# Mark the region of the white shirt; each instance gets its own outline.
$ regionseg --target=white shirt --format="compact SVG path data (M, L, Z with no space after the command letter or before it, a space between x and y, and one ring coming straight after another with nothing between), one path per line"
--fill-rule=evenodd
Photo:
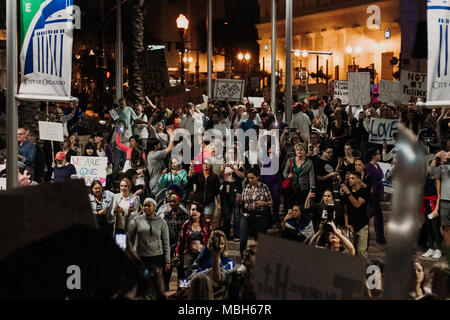
M133 126L133 134L139 136L140 139L147 139L149 136L148 128L147 127L147 123L143 124L135 123ZM148 120L147 116L143 113L141 113L138 117L138 118L144 120L145 122L149 121Z

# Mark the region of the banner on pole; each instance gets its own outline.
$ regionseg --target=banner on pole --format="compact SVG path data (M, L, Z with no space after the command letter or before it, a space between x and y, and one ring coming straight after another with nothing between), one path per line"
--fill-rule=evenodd
M99 180L104 187L106 183L107 171L107 157L100 157L78 156L71 156L71 162L76 168L77 175L84 179L87 186L90 186L94 180Z
M398 132L399 120L397 119L390 119L370 118L370 127L369 142L378 144L382 144L385 139L388 145L394 145L394 134Z
M402 103L407 105L412 98L427 98L427 73L421 73L402 70L400 80L402 87L403 94L403 98Z
M450 5L447 1L437 0L429 0L427 6L428 49L428 71L427 94L427 102L450 100L450 83L449 46L449 33Z
M21 82L18 98L28 98L51 101L70 100L71 88L72 58L72 47L74 23L74 11L73 0L20 0L20 44Z
M232 101L238 101L242 100L244 91L245 80L233 79L216 79L214 85L214 99L219 101L223 101L227 100Z
M370 72L348 72L348 83L349 105L369 105L371 97L370 96L371 89L370 76Z
M38 122L39 128L39 136L41 140L59 141L60 142L64 141L64 139L63 128L62 123L54 122L48 122L40 121Z
M349 98L348 85L348 81L343 81L335 80L334 83L334 98L336 99L340 99L342 104L345 105L349 104Z
M401 82L397 82L385 80L380 80L378 90L379 94L378 99L378 101L386 103L389 103L402 102L403 98L403 96Z

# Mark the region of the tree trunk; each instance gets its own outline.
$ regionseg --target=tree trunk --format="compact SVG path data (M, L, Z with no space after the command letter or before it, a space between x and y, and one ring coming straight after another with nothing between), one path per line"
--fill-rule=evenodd
M143 12L138 0L130 1L129 19L128 19L130 27L130 41L127 47L128 51L129 81L130 94L129 99L132 104L140 103L141 104L145 104L144 93L144 89L139 61L139 56L144 50L144 17Z

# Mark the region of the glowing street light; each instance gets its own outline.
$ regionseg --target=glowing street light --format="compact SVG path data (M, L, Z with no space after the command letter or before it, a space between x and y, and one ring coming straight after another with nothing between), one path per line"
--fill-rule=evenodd
M180 76L181 84L184 85L184 64L187 60L184 56L185 51L184 38L187 28L188 30L189 24L189 20L182 14L180 14L176 20L177 27L180 35L181 43L181 49Z
M246 61L250 60L251 57L249 53L246 53L244 57Z
M355 52L356 54L360 54L362 51L362 47L360 46L356 46L355 48Z
M237 56L238 59L241 60L244 58L243 54L241 53L240 52Z
M299 57L301 53L300 52L299 50L295 50L294 53L295 56L298 57Z
M182 14L180 14L176 20L177 26L178 29L182 29L187 30L189 26L189 20Z
M353 48L349 46L347 48L346 46L346 50L345 48L347 54L351 54L353 52Z

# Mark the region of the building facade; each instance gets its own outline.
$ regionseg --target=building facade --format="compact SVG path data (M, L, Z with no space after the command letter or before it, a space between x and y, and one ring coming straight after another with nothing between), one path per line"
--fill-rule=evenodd
M309 74L317 72L317 55L319 68L333 80L346 80L347 72L367 67L372 64L376 72L375 82L382 80L393 80L395 72L399 70L399 64L393 65L391 61L393 57L399 58L407 70L426 72L426 60L414 58L416 54L414 48L419 22L426 21L426 0L412 0L408 1L398 0L371 1L363 0L293 0L292 37L292 50L299 50L332 52L332 56L310 54L306 56L301 54L292 56L293 84L299 84L300 80L297 71L302 68L306 68ZM260 49L260 63L268 71L271 67L271 12L272 0L259 0L261 23L257 25ZM285 12L286 4L284 0L277 2L277 17L276 68L277 72L284 76L286 59L285 52ZM309 82L316 82L310 78ZM427 46L426 41L423 46Z

